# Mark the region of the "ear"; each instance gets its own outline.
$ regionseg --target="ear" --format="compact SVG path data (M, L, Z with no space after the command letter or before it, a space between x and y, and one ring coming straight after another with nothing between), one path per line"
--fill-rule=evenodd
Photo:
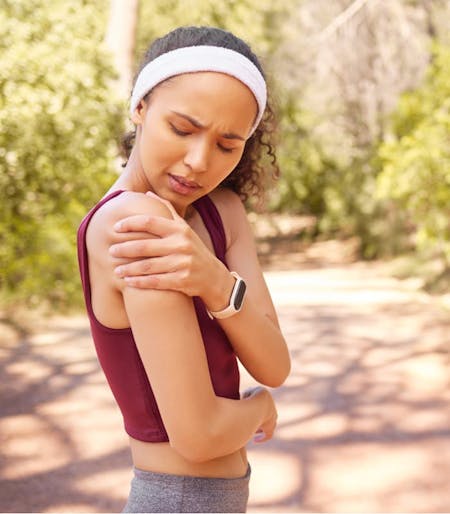
M139 125L143 123L143 120L146 112L146 108L147 106L145 101L141 99L139 103L133 112L131 116L131 120L135 125Z

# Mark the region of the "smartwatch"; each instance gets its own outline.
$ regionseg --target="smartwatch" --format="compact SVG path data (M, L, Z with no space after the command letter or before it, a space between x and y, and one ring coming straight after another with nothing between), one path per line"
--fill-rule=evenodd
M210 311L207 309L208 316L212 319L224 319L230 317L240 311L242 307L247 287L245 282L243 278L239 276L236 272L231 272L231 275L236 279L231 295L230 299L229 304L226 308L220 311Z

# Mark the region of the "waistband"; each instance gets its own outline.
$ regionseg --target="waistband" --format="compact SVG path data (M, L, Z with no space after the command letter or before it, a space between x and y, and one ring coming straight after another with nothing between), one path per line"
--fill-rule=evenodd
M249 463L245 475L241 477L231 478L205 477L201 477L185 475L177 475L164 473L160 473L144 470L134 467L133 469L135 478L141 481L157 483L168 486L175 486L179 484L198 486L210 487L215 489L228 490L234 490L249 482L251 474L251 467Z

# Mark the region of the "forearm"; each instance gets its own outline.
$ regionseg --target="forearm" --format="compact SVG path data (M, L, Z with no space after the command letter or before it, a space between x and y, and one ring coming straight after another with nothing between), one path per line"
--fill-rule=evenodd
M285 340L275 322L266 315L258 310L258 306L251 301L247 301L240 312L231 317L218 321L229 339L237 356L250 374L259 382L270 387L279 387L286 379L290 371L290 357Z
M262 309L257 299L249 290L248 295L240 312L228 318L217 320L227 335L238 358L254 378L265 385L272 387L277 387L283 383L290 371L290 358L286 343L277 322L266 314L266 310ZM215 287L209 287L203 299L209 310L221 310L228 304L231 291L235 280L221 262L215 274L215 280L211 282Z
M208 460L233 453L243 448L258 430L266 419L271 408L273 401L268 391L261 388L258 394L242 400L232 400L220 397L216 397L215 405L209 415L204 428L206 434L199 435L203 442L197 442L196 459L203 460Z
M290 370L290 355L285 340L276 321L276 313L272 314L275 320L270 318L266 309L262 308L258 299L258 295L248 286L247 296L241 311L228 318L217 320L226 334L236 354L249 373L259 382L270 387L279 387L286 379ZM205 287L205 293L202 298L209 310L214 311L222 310L228 305L230 296L235 280L225 266L216 259L209 276L214 278ZM265 294L270 297L269 293L266 288Z

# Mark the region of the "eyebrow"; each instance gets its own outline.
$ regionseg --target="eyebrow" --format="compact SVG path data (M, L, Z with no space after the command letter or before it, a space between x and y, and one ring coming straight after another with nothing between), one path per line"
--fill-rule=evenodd
M186 114L175 111L170 111L173 113L185 119L190 122L193 126L200 129L205 128L205 126L203 125L197 120ZM226 139L235 139L243 141L246 139L241 136L234 133L225 133L220 136Z

